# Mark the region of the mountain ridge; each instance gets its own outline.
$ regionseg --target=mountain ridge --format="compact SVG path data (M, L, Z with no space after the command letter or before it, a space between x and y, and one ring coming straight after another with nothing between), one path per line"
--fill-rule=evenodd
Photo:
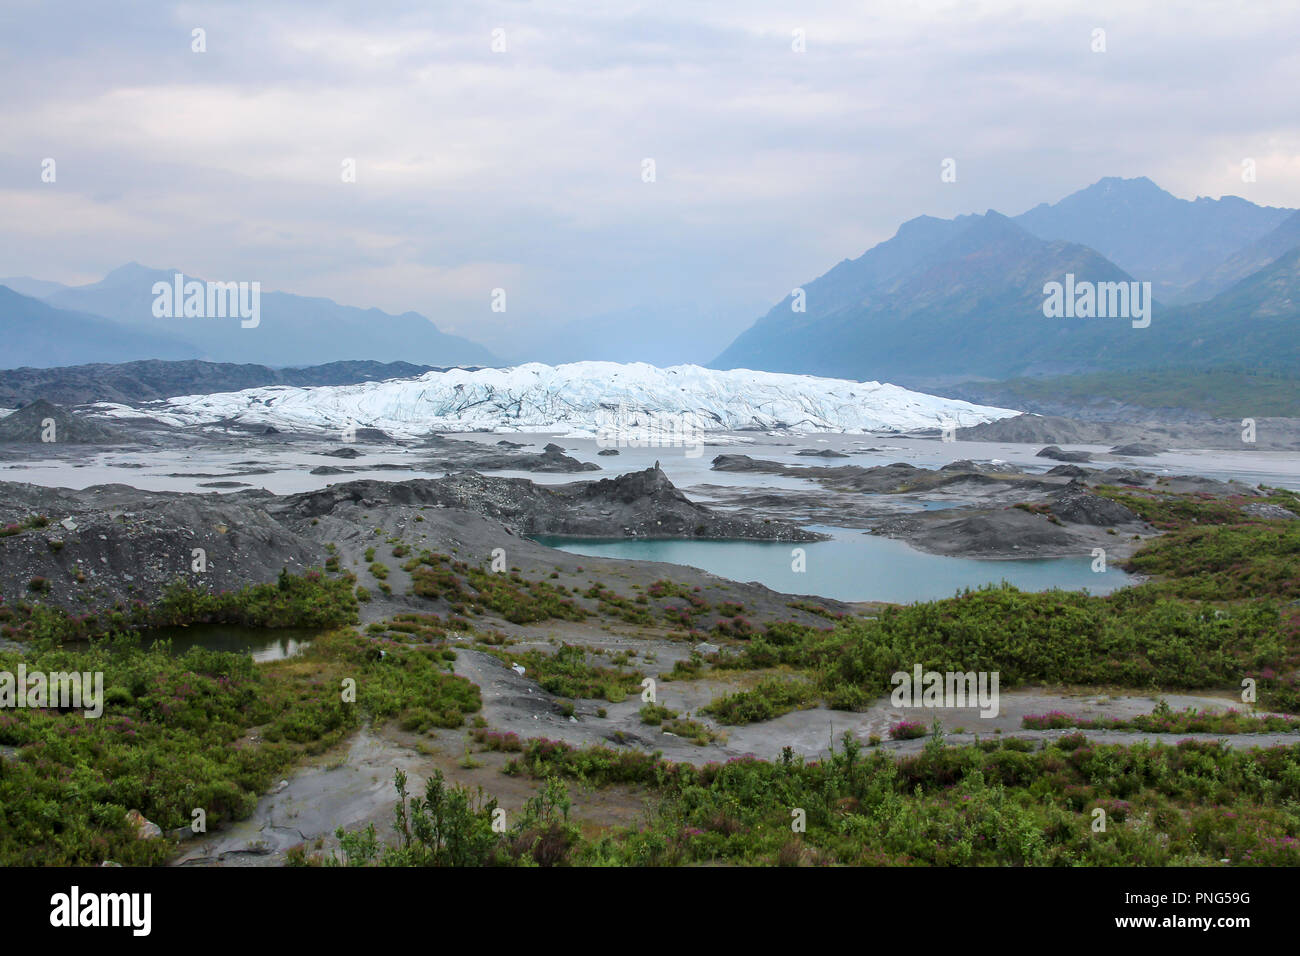
M924 216L902 223L895 235L853 259L845 259L776 304L709 364L721 368L741 366L807 374L880 379L930 391L957 383L1132 368L1183 360L1219 365L1246 363L1257 349L1275 366L1291 362L1295 351L1284 325L1274 319L1294 313L1300 279L1278 259L1261 271L1278 266L1268 285L1241 278L1206 303L1174 305L1162 300L1154 282L1125 269L1090 246L1065 239L1045 239L1024 227L1024 215L1012 218L993 211L945 220ZM1046 319L1042 310L1044 285L1070 274L1079 282L1151 282L1153 327L1132 331L1127 322L1104 319ZM1092 191L1125 204L1128 197L1165 197L1182 211L1199 203L1174 198L1146 178L1137 181L1108 178L1061 201L1076 206ZM1285 246L1292 228L1300 229L1300 214L1227 197L1200 203L1207 210L1265 210L1270 220L1284 214L1283 224L1251 242ZM1248 346L1231 336L1234 321L1251 322ZM801 290L806 311L794 311ZM1202 344L1213 340L1218 353Z
M147 355L165 359L184 359L194 355L196 348L192 343L171 334L146 332L132 329L103 316L54 307L39 299L24 295L0 284L0 334L5 344L0 356L5 363L38 368L72 365L95 361L120 362Z
M183 395L233 391L272 385L314 386L348 384L419 376L435 369L403 362L389 363L347 361L307 367L275 369L264 365L204 362L200 360L145 360L122 363L94 363L65 367L0 370L0 406L12 407L43 399L65 405L105 402L133 403L160 400Z
M238 319L208 318L158 318L153 315L154 282L172 283L177 270L157 270L132 261L114 269L98 282L57 290L42 300L51 307L101 316L133 330L182 336L196 347L186 356L140 354L129 356L134 359L185 357L220 362L244 362L253 356L266 366L316 365L345 360L412 361L431 366L462 364L488 365L499 362L489 349L466 338L441 332L429 318L411 310L400 314L342 305L326 298L273 291L260 292L261 319L256 328L241 328ZM186 280L203 282L203 278L186 274Z
M1104 178L1053 203L1042 203L1013 218L1019 225L1040 238L1071 241L1090 247L1140 280L1151 281L1158 298L1169 303L1188 301L1187 288L1229 256L1277 227L1297 210L1281 207L1259 206L1239 196L1225 195L1217 199L1199 196L1190 200L1178 198L1144 176L1127 179L1113 176Z

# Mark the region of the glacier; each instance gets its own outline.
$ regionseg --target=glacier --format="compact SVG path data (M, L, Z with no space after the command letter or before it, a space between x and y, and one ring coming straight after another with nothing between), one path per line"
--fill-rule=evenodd
M266 386L234 392L184 396L132 406L99 402L94 409L109 418L146 417L177 426L269 425L284 430L328 433L354 427L378 428L397 438L417 438L433 432L559 432L575 437L597 436L609 431L648 438L668 434L751 431L855 433L969 426L1016 415L1019 411L942 398L888 384L739 369L720 371L690 364L662 368L646 364L589 361L552 366L534 362L506 368L449 369L411 378L338 386Z

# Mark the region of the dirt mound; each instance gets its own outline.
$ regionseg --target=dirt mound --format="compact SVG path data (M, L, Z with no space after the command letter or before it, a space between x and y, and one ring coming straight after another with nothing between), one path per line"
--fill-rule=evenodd
M1162 454L1165 450L1151 443L1135 442L1116 446L1111 449L1111 454L1128 457L1146 457Z
M1045 443L1066 444L1097 444L1131 440L1134 431L1133 427L1108 423L1078 421L1064 417L1023 414L1013 417L957 429L956 436L961 441L982 441L1033 444Z
M439 438L427 442L426 447L437 449L438 455L426 460L426 470L443 470L450 471L465 470L486 471L511 470L541 473L571 473L602 470L598 464L581 461L566 454L562 446L549 442L539 454L515 451L523 446L512 442L497 442L502 451L486 449L476 442Z
M720 513L688 500L660 469L652 468L607 479L548 486L538 485L526 479L485 476L469 470L438 479L417 479L394 483L364 480L343 483L281 499L274 507L306 518L327 516L343 503L424 505L469 511L499 521L519 535L550 534L598 537L692 537L808 541L822 538L783 521L764 521Z
M1055 445L1049 445L1036 453L1036 457L1042 457L1065 462L1087 462L1091 460L1091 453L1084 451L1066 451Z
M44 515L47 525L28 520L20 533L0 536L0 593L15 597L37 593L37 580L42 601L80 611L138 600L153 601L178 578L193 587L218 592L274 580L283 567L295 573L324 563L326 555L322 545L306 540L269 516L259 505L266 496L257 492L204 495L144 492L119 485L93 486L79 492L0 482L1 521L22 521L25 516Z
M1110 499L1094 494L1079 482L1073 482L1064 489L1050 496L1050 510L1055 517L1066 522L1101 527L1116 527L1140 522L1136 515L1124 506Z
M1082 468L1076 465L1066 464L1053 467L1046 472L1047 475L1056 476L1064 476L1074 478L1086 478L1091 472L1087 469Z
M1113 467L1102 472L1106 483L1137 486L1144 486L1150 484L1156 476L1151 473L1132 469Z
M874 529L874 533L904 538L915 546L932 553L969 556L1010 557L1019 554L1060 554L1080 551L1076 537L1066 529L1043 518L1019 509L1011 508L998 511L975 513L954 518L941 515L909 515L883 522Z
M1024 469L1009 462L997 461L975 461L967 459L952 462L941 467L939 472L955 472L987 475L994 474L1024 474Z
M129 437L117 429L78 417L64 408L44 400L36 400L0 420L0 442L9 443L104 444L129 442Z

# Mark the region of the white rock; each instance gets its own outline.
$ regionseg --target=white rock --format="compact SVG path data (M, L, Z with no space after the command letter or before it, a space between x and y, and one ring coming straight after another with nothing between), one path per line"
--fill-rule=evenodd
M162 836L161 827L145 818L138 810L131 810L126 813L126 821L134 827L138 839L154 839Z

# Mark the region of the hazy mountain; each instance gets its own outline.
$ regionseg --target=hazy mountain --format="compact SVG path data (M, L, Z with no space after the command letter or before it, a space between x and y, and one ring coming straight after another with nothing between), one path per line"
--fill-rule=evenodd
M1300 248L1293 249L1207 302L1190 304L1171 311L1163 331L1152 339L1142 365L1220 366L1229 364L1252 369L1300 371L1300 253Z
M154 357L171 359L190 358L198 353L197 347L171 334L132 329L104 317L60 309L0 285L0 365L13 368L24 366L43 368L96 361L117 362Z
M1300 212L1296 212L1286 219L1275 229L1236 252L1217 267L1184 291L1184 296L1187 301L1193 302L1204 301L1220 293L1248 276L1261 270L1287 252L1300 247Z
M55 281L35 279L30 277L20 277L0 278L0 285L6 286L22 295L41 299L70 287Z
M431 321L413 311L394 316L377 309L361 309L337 304L330 300L262 290L260 298L260 324L244 329L239 318L158 318L153 315L154 282L172 283L175 270L155 270L133 263L113 271L100 282L55 292L46 300L50 305L106 316L134 329L182 335L199 347L189 356L224 362L254 360L265 365L307 365L354 359L415 362L430 365L493 364L497 361L486 348L466 339L440 332ZM185 276L186 280L202 281L201 277Z
M1146 179L1108 179L1011 220L995 212L946 220L922 217L904 223L895 236L805 285L806 312L793 311L794 295L785 298L718 356L713 365L891 381L917 388L935 388L956 382L1161 367L1180 362L1204 366L1298 368L1293 320L1300 315L1293 252L1300 253L1300 212L1256 205L1237 198L1179 200ZM1155 304L1150 327L1137 330L1120 318L1048 319L1043 315L1044 283L1061 280L1069 272L1082 282L1151 281ZM1158 290L1209 273L1193 287L1208 301L1171 307Z
M1145 177L1130 179L1108 177L1053 204L1044 203L1014 218L1019 225L1040 238L1073 242L1089 246L1139 280L1153 282L1156 298L1163 302L1190 301L1188 289L1238 251L1279 227L1296 210L1260 206L1238 197L1178 199ZM1220 289L1210 289L1207 296Z
M1038 239L1004 216L993 212L946 221L923 217L904 224L896 236L804 286L806 312L793 312L794 296L787 297L711 363L720 368L741 367L885 381L919 387L972 378L1065 372L1078 365L1073 351L1082 345L1123 350L1133 345L1131 323L1124 319L1045 319L1043 285L1073 273L1077 279L1097 282L1128 281L1131 277L1096 252L1079 244Z
M1149 329L1135 330L1130 349L1106 356L1087 350L1097 343L1085 343L1079 354L1084 373L1052 378L1028 377L999 382L971 381L944 388L942 393L975 402L1021 408L1039 413L1107 420L1147 420L1154 411L1164 420L1194 420L1205 417L1240 418L1295 417L1300 414L1300 392L1295 387L1300 368L1300 248L1295 248L1211 300L1157 312Z

